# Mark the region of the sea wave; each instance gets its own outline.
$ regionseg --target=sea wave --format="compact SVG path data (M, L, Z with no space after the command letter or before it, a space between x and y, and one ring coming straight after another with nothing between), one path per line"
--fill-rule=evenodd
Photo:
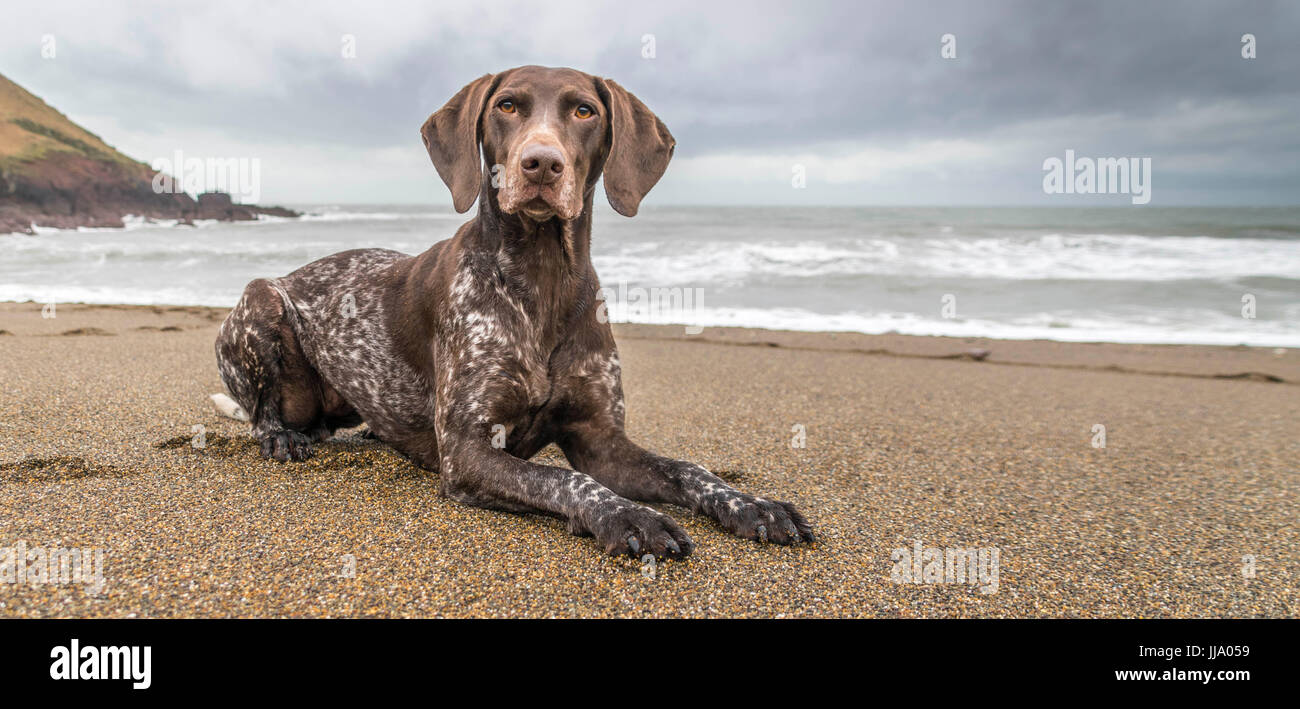
M593 258L603 278L669 285L700 283L738 284L776 278L809 278L902 275L924 278L1035 280L1167 281L1195 279L1229 280L1247 277L1300 278L1300 241L1261 239L1219 239L1211 237L1152 237L1136 235L1050 233L1041 235L975 238L940 235L920 239L861 238L826 241L680 241L630 248L598 248Z
M742 327L815 332L855 332L869 334L896 334L926 336L973 337L1016 340L1048 340L1072 342L1107 342L1160 344L1245 345L1268 347L1300 347L1300 329L1286 323L1233 320L1212 313L1198 322L1183 321L1156 322L1149 318L1134 320L1104 317L1062 317L1052 314L1038 314L1004 320L931 318L908 312L867 312L819 313L797 308L763 308L709 307L663 314L631 311L614 305L608 310L610 322L676 325L700 327Z
M330 207L306 207L300 217L288 217L258 213L255 219L242 221L226 221L210 219L198 220L183 224L180 219L159 219L130 214L123 216L123 227L87 227L61 228L33 225L32 230L36 235L54 235L72 233L121 233L125 231L201 228L208 228L219 224L232 227L308 222L386 222L427 220L436 221L464 221L467 217L450 211L369 211L342 210ZM0 233L0 236L21 235L21 233Z
M1189 231L1186 222L1166 222L1168 236L1148 232L1163 223L1149 212L1031 213L1072 226L1006 225L1027 218L1022 210L955 212L928 210L841 211L708 209L665 210L634 221L602 216L592 246L595 266L605 287L702 288L705 298L684 314L652 318L628 312L633 321L794 329L1062 340L1300 346L1300 239L1275 238L1289 227L1287 212L1248 221L1236 213L1206 217L1203 231ZM255 222L203 222L196 228L132 217L123 229L42 230L38 235L0 236L0 300L231 306L251 278L282 275L327 254L354 248L381 247L414 254L451 235L466 216L433 207L315 205L300 219L265 217ZM951 296L960 301L960 318L941 318L941 302ZM1252 238L1233 224L1266 230L1268 237ZM1216 237L1214 218L1234 236Z
M316 212L306 211L298 220L308 222L318 221L331 222L370 221L438 220L446 220L465 221L467 216L451 212L434 212L424 211L418 212L320 211Z
M608 304L610 322L685 325L700 327L741 327L818 332L848 332L1028 340L1039 339L1072 342L1108 342L1170 344L1241 345L1300 348L1300 328L1292 321L1257 321L1232 318L1215 312L1183 313L1171 318L1149 315L1125 318L1094 314L1037 313L997 320L978 318L948 319L922 316L911 312L859 312L821 313L799 308L701 307L665 312L625 307L616 302ZM242 287L58 286L0 284L0 301L153 305L191 305L230 307L237 300Z

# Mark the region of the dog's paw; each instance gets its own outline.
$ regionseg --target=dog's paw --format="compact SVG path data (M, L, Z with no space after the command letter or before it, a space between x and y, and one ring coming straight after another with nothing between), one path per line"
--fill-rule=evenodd
M781 544L810 543L816 541L812 526L794 506L789 503L769 500L744 493L733 493L718 501L713 507L714 517L725 529L740 537L757 541Z
M629 555L635 557L648 553L660 558L683 557L691 553L695 545L691 539L672 518L648 507L637 505L630 505L601 514L587 529L606 552L612 555Z
M312 452L311 438L297 431L283 430L266 435L261 438L261 453L263 457L283 462L305 460L311 456Z

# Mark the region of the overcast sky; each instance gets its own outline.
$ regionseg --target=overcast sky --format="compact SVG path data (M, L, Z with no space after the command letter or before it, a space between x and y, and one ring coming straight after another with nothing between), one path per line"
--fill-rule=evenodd
M678 140L676 159L646 204L1130 204L1128 196L1044 195L1042 161L1072 149L1081 157L1152 157L1152 204L1300 204L1300 2L777 2L455 2L212 2L65 3L7 1L0 31L0 71L130 156L149 162L181 149L186 156L260 159L264 203L451 203L417 136L421 122L473 77L523 64L567 66L616 79L658 113ZM1256 59L1242 59L1242 34L1256 36ZM956 59L941 57L942 35L955 35ZM791 187L796 164L806 169L806 189ZM356 58L343 58L344 34L355 37ZM55 57L41 57L44 36L54 36ZM646 35L653 35L654 58L645 58Z

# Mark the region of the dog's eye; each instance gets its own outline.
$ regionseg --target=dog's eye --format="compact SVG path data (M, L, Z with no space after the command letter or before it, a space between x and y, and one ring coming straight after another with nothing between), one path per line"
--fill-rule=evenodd
M515 106L511 100L507 99L504 99L498 102L497 107L500 110L505 113L514 113L516 110Z
M594 110L589 105L583 104L577 107L575 111L576 116L581 119L587 119L594 115Z

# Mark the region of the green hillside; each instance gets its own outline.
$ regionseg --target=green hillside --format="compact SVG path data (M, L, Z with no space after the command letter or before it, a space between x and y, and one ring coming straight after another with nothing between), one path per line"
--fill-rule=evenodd
M0 74L0 167L17 168L16 163L29 163L49 156L51 152L66 152L101 161L112 162L134 167L148 167L126 156L107 144L98 136L77 125L42 100Z

